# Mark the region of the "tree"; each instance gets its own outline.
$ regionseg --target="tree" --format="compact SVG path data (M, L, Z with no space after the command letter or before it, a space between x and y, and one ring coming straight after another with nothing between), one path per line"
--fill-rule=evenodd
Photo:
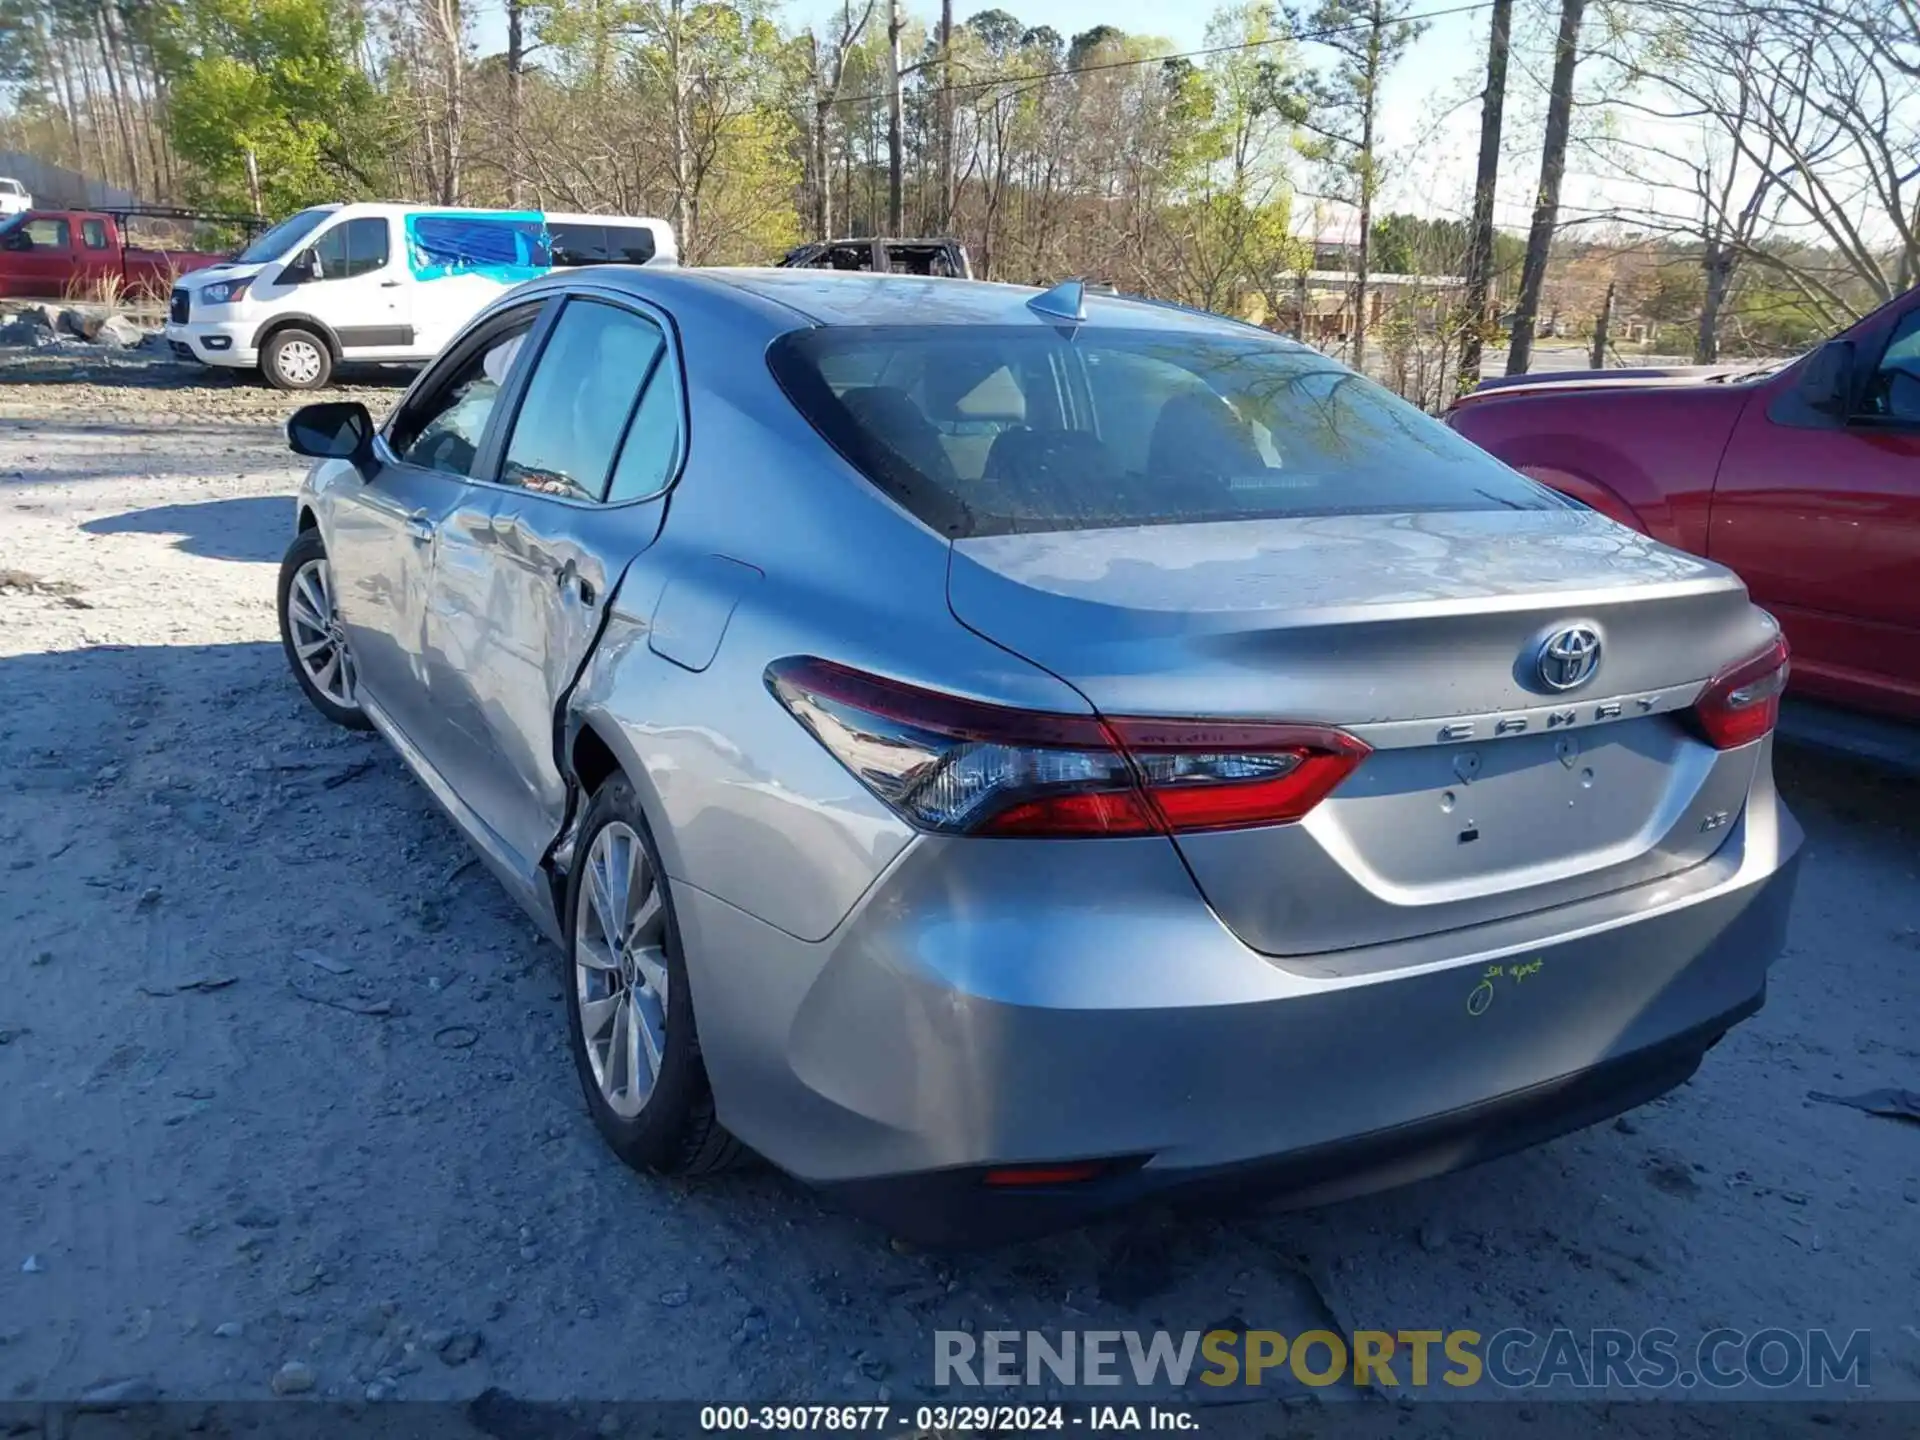
M1470 236L1466 257L1458 381L1463 394L1480 380L1495 240L1494 208L1497 192L1505 94L1514 0L1493 0L1485 85L1482 94L1481 126Z
M385 158L393 149L392 117L370 83L351 61L359 40L359 21L340 0L185 0L165 13L156 43L168 91L167 118L172 147L192 169L187 198L234 211L249 205L249 155L267 213L285 213L315 201L385 192Z
M1665 233L1698 237L1708 273L1721 281L1702 320L1700 347L1715 346L1720 311L1742 267L1764 266L1834 328L1920 281L1920 125L1914 98L1920 73L1920 9L1907 0L1870 0L1858 7L1839 7L1830 0L1772 0L1738 7L1692 0L1646 0L1642 24L1611 47L1635 88L1615 104L1639 130L1687 128L1700 137L1698 150L1648 146L1645 168L1669 178L1649 186L1648 201L1624 213Z
M1427 26L1407 19L1411 0L1323 0L1304 23L1307 34L1336 52L1334 73L1307 88L1299 109L1302 127L1312 138L1307 152L1322 162L1331 195L1354 205L1359 216L1352 293L1354 316L1351 364L1358 369L1365 363L1372 213L1381 182L1377 151L1379 109L1382 83Z
M811 227L815 239L829 239L833 232L832 169L829 148L834 111L843 91L849 58L871 21L877 0L866 0L857 15L850 0L844 0L831 40L823 45L811 29L805 32L807 81L811 105L808 179Z
M1540 176L1510 341L1506 374L1524 374L1529 368L1540 297L1550 249L1558 221L1558 207L1571 119L1578 41L1586 0L1562 0L1545 129Z

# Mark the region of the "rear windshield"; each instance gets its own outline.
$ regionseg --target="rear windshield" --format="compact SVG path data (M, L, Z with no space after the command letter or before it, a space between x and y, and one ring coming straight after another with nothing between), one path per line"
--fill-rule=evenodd
M868 478L927 524L957 536L1371 512L1562 508L1571 503L1506 467L1390 392L1304 347L1249 331L1245 337L1182 331L969 326L965 327L826 327L784 335L769 352L774 374L800 411Z

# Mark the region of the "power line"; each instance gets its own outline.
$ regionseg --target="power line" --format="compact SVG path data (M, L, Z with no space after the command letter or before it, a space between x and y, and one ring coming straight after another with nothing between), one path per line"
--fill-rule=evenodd
M935 88L937 93L956 93L994 88L998 86L1028 86L1048 80L1183 60L1196 60L1295 42L1313 43L1373 27L1370 19L1313 31L1292 32L1258 40L1013 76L967 82ZM1492 8L1493 0L1473 0L1463 4L1401 16L1387 23L1394 25L1413 25ZM849 105L879 102L889 98L889 91L883 90L836 98L833 105Z

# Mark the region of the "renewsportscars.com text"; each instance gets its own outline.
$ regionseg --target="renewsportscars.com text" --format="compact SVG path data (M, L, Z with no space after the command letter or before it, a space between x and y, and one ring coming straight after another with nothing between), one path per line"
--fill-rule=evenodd
M1311 1386L1421 1387L1436 1383L1460 1389L1491 1385L1505 1389L1726 1389L1752 1383L1766 1388L1846 1386L1862 1390L1870 1385L1871 1332L1864 1330L1715 1329L1685 1340L1674 1330L1556 1329L1543 1333L1517 1327L1491 1332L1434 1329L1278 1332L1268 1331L936 1331L933 1380L936 1385L983 1386L1227 1386L1295 1383Z

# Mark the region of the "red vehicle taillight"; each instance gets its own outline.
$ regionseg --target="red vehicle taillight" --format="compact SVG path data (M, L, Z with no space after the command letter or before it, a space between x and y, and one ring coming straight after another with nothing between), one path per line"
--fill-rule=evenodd
M1274 723L1070 715L1026 711L974 701L870 675L824 660L797 657L768 667L767 686L792 714L872 792L917 827L942 833L1042 838L1186 833L1288 823L1307 815L1370 753L1364 742L1335 729Z
M1762 652L1721 672L1705 687L1691 711L1700 733L1713 747L1724 750L1746 745L1767 735L1777 723L1780 700L1789 676L1789 648L1785 636L1778 637Z

